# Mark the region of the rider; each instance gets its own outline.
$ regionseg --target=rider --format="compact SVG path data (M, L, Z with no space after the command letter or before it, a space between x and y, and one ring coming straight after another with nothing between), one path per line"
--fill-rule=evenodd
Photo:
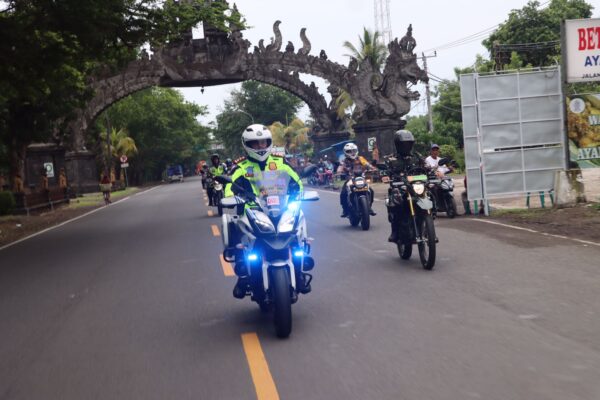
M371 166L365 158L361 156L358 156L358 147L353 143L348 143L344 145L343 151L346 156L338 168L338 173L347 175L347 178L342 187L340 195L340 202L343 211L341 217L345 218L349 216L349 211L348 186L354 175L354 173L362 173L368 170L372 171L376 169ZM374 197L373 189L369 188L371 199L369 214L373 216L377 214L371 208Z
M452 171L452 168L446 165L439 166L440 159L439 155L440 151L440 147L436 144L432 144L430 150L430 155L425 160L427 167L435 171L437 177L441 179L448 173Z
M208 175L212 177L220 176L225 174L225 170L223 166L220 162L220 158L218 154L211 154L211 164L208 170ZM209 206L218 206L215 204L213 204L212 196L213 192L213 186L209 185L206 190L207 190L207 195L209 199Z
M407 173L411 168L424 167L424 164L419 154L413 151L415 140L413 134L407 130L398 130L394 135L394 143L396 151L396 157L389 157L386 162L390 176L392 182L403 181ZM388 202L388 219L391 224L391 234L388 239L389 242L397 242L399 238L399 222L401 218L401 206L394 206L392 202ZM391 193L388 193L388 197L391 197Z
M233 173L234 164L231 158L227 158L225 162L225 170L227 175L231 175L232 171Z
M263 176L263 172L277 170L286 172L290 178L288 189L290 195L300 195L303 190L303 185L301 179L298 175L282 156L271 154L272 146L272 135L268 128L261 124L252 124L246 128L242 135L242 143L248 157L237 160L231 176L231 182L225 186L225 197L236 195L248 198L247 193L252 193L256 196L260 196L260 189L258 185ZM236 263L235 271L238 276L238 281L233 291L234 298L244 298L248 285L248 278L244 262L240 259L241 263ZM240 239L233 231L234 225L230 229L229 248L236 246ZM300 291L310 292L310 286L304 285L304 280L298 282Z

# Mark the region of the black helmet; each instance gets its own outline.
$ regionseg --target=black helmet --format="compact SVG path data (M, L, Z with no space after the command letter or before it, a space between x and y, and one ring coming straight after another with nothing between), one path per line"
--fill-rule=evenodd
M413 135L410 131L406 130L399 130L394 133L394 144L398 155L403 156L408 156L411 154L412 150L415 140Z
M214 166L216 164L220 161L220 156L216 153L211 155L210 159ZM216 158L216 162L215 160Z
M229 165L233 164L233 162L231 158L227 158L226 160L226 164Z

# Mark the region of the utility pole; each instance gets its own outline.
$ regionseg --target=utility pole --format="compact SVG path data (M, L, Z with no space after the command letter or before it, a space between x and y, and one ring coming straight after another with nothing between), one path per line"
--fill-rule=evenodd
M426 97L428 113L428 129L429 133L433 133L433 120L432 115L431 96L430 92L429 81L426 81ZM437 57L436 51L433 56L426 56L422 52L422 58L423 62L424 70L427 76L428 76L427 62L427 58Z

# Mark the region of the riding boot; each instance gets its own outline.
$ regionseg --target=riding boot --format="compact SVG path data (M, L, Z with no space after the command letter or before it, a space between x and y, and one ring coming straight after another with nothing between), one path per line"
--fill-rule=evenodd
M238 299L242 299L246 296L249 283L249 278L247 277L238 277L238 280L236 284L233 289L233 296Z

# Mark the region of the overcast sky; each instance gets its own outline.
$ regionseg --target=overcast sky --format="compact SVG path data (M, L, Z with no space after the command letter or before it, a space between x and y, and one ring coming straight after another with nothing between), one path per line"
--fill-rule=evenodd
M528 0L422 0L418 1L390 0L390 20L393 37L402 38L409 24L413 24L413 35L417 41L416 54L432 55L437 48L437 57L428 58L428 71L441 78L454 79L453 68L470 66L474 63L476 54L488 55L481 42L497 25L505 21L511 9L521 9ZM302 46L299 34L302 27L307 27L307 35L312 45L311 55L318 55L321 49L325 49L329 59L347 66L348 60L347 53L342 44L346 39L356 45L363 26L374 30L374 0L236 0L237 7L245 17L250 28L243 32L245 38L251 41L253 47L262 37L267 45L273 35L272 26L277 19L282 21L280 28L283 38L283 49L288 41L293 41L296 50ZM180 89L188 101L209 107L210 115L201 119L205 124L214 119L223 103L233 88L239 88L240 84L206 87L203 95L198 88ZM326 86L319 78L308 77L308 82L313 79L324 96L328 97ZM426 114L425 100L414 106L412 114ZM599 0L587 1L596 7L593 12L594 17L599 17ZM306 107L301 113L302 118L308 118L308 112ZM418 90L424 93L424 86L419 85ZM549 1L541 0L540 4L545 5ZM450 45L462 39L459 45Z

